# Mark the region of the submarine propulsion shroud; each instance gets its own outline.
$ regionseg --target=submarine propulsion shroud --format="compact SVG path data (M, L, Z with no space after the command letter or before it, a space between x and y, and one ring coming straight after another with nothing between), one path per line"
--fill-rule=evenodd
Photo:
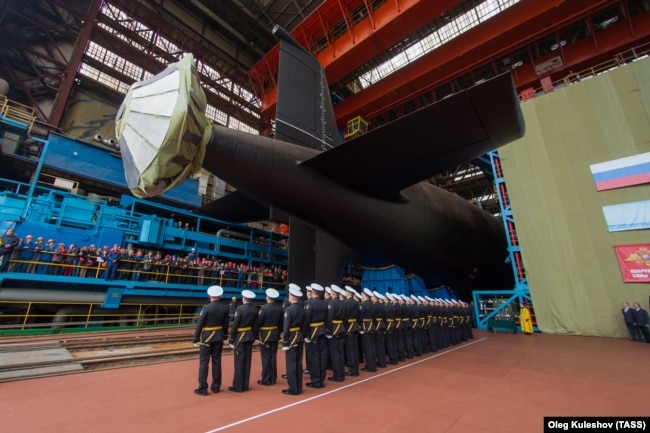
M159 74L149 79L135 83L130 88L116 116L116 135L119 141L127 184L133 195L140 198L156 196L180 184L188 177L201 169L205 153L205 147L211 133L205 114L206 98L194 67L193 55L186 55L180 62L171 65Z
M205 100L196 78L175 81L196 83L196 87L187 86L175 90L180 93L194 92L194 96L171 97L172 89L154 84L179 70L173 65L154 78L134 85L118 115L118 135L128 178L136 196L158 194L179 183L203 162L203 168L239 189L201 209L204 213L223 220L250 221L269 217L269 208L291 216L292 237L289 252L289 279L301 286L316 281L335 282L341 279L343 258L355 258L370 266L397 264L422 277L429 287L446 284L466 295L468 289L510 289L514 284L512 269L507 262L507 242L501 221L463 199L423 180L451 166L480 156L523 135L524 123L513 81L509 74L499 76L433 104L342 144L321 152L313 143L303 143L300 134L276 134L281 140L246 133L216 125L201 131L200 102ZM304 91L290 93L289 105L305 107L284 117L300 123L302 132L313 122L311 134L320 126L317 106L322 110L322 68L310 59L311 55L296 43L285 43L290 36L281 33L280 74L289 73L304 87ZM131 108L130 114L154 134L141 133L137 127L119 127L128 114L124 106L140 94L153 94L146 86L163 87L163 94L189 113L183 117L188 131L168 129L164 137L160 128L148 126L146 116L159 123L159 114ZM160 101L147 106L154 112L166 108ZM293 248L298 234L305 238L303 248ZM283 90L278 86L278 118L282 115L280 102ZM332 238L319 245L320 233L326 234ZM348 247L344 254L332 239ZM311 259L296 257L296 250L302 255L313 255ZM324 114L333 118L329 105ZM147 136L148 142L143 145L141 136ZM282 127L298 129L288 123ZM282 59L289 54L291 63ZM307 233L310 226L317 233ZM150 140L155 135L159 144ZM287 63L294 69L287 71Z

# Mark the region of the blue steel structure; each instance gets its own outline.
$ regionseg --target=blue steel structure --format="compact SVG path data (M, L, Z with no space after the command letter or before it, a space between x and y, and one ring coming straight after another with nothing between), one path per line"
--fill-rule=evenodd
M515 279L515 285L513 289L496 290L489 291L479 290L473 291L473 299L478 329L488 329L490 321L496 319L519 321L519 307L525 304L532 306L532 301L522 260L521 253L514 222L512 210L500 161L497 151L491 151L483 159L481 166L490 165L499 203L501 217L507 234L508 244L508 260L511 264ZM538 330L535 325L534 330Z
M361 287L377 291L383 294L388 292L401 295L428 296L432 298L447 299L457 299L457 296L452 292L448 286L441 286L434 289L428 289L422 278L413 274L406 274L405 270L398 266L394 265L382 268L364 268L362 274Z
M11 227L20 238L30 234L55 239L66 244L108 246L116 244L126 248L152 250L185 257L192 249L200 257L210 257L250 266L287 268L287 235L201 216L192 211L202 206L197 181L191 179L163 196L167 203L177 203L180 207L122 195L118 202L111 197L79 195L48 182L46 172L64 178L84 178L115 191L128 191L119 154L107 148L51 132L44 139L30 134L31 124L0 112L0 144L9 134L40 144L38 160L28 161L33 167L32 182L26 183L0 177L0 237ZM16 318L12 323L29 320L25 311L35 311L37 303L42 310L56 308L58 312L42 315L51 322L74 320L56 318L63 313L66 317L89 316L93 312L104 317L128 312L131 316L153 305L173 304L193 317L197 308L206 302L206 285L175 283L172 279L154 282L125 279L107 281L102 279L100 265L88 271L97 273L94 278L21 272L0 273L0 332L12 326L6 321L8 317ZM218 282L225 288L224 299L240 295L241 287L236 287L235 281L223 281L223 276ZM191 221L192 229L178 228L177 221ZM4 163L10 158L25 158L17 155L3 155ZM255 289L263 300L263 287ZM37 314L29 319L38 321Z

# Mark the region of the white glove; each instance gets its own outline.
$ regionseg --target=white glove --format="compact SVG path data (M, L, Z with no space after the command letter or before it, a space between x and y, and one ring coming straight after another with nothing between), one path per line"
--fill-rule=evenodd
M199 347L200 345L197 343L193 343L194 348L195 347Z
M229 347L232 349L235 349L235 346L231 343L229 343Z
M359 331L359 334L363 335L364 333L364 331Z
M328 340L333 338L333 336L331 335L326 335L326 337Z
M283 346L282 349L283 351L287 351L291 348L288 346Z

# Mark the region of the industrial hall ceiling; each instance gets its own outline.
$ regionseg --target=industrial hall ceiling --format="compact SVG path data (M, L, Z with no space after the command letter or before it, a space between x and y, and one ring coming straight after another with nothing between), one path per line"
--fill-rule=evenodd
M286 29L324 64L335 104L336 118L342 130L353 116L363 116L373 128L504 72L512 71L517 90L543 94L542 77L554 83L617 58L650 43L649 1L643 0L210 0L0 0L0 78L9 82L9 98L34 108L40 124L57 129L71 95L78 86L97 91L118 105L129 85L163 70L166 65L191 52L197 59L209 106L214 107L213 120L249 132L271 134L273 126L275 78L277 74L277 41L271 32L275 24ZM493 213L499 212L492 181L482 170L489 171L485 161L473 161L435 176L431 181L477 203ZM391 72L385 70L396 58L414 57ZM432 44L430 52L421 48L422 44Z

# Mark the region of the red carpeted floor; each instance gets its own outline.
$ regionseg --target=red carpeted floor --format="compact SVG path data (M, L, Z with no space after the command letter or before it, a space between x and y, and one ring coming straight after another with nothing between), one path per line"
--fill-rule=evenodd
M650 345L618 339L538 334L531 335L475 332L475 340L450 348L338 383L327 382L325 389L304 388L301 396L283 395L284 381L270 387L257 386L260 372L259 353L254 353L250 392L239 394L226 391L232 380L233 362L232 356L223 356L224 384L220 393L203 397L195 395L198 361L188 361L4 383L0 384L1 430L8 432L94 432L180 433L207 432L376 433L383 432L407 433L543 432L543 416L650 416L647 394L650 387ZM284 355L279 353L279 365L284 367Z

